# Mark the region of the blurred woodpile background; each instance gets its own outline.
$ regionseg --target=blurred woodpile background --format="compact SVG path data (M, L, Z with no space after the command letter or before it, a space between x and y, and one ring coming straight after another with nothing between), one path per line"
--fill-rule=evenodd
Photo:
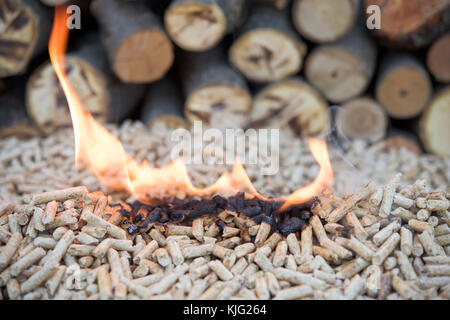
M54 4L76 4L81 10L81 30L72 30L66 67L69 79L87 109L101 122L119 122L127 118L138 119L151 126L154 121L164 121L169 127L188 127L192 121L200 120L209 125L222 128L290 127L301 137L321 135L329 131L330 125L349 139L363 138L373 142L386 138L395 146L404 146L419 153L423 150L445 156L450 154L450 0L154 0L150 1L128 0L0 0L0 136L49 135L60 127L72 126L66 101L48 58L47 45L52 23ZM381 30L367 30L367 7L379 5L381 16Z

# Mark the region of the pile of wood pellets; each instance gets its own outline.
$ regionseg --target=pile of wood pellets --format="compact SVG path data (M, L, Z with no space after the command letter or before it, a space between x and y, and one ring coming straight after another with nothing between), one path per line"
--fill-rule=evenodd
M177 299L381 299L450 299L450 215L448 210L450 195L447 190L434 190L423 179L407 185L401 183L401 174L396 174L385 186L371 182L344 198L331 191L320 195L311 209L313 215L300 231L282 235L277 232L270 233L271 227L266 221L258 223L241 213L235 212L219 215L224 227L220 230L209 215L198 217L189 224L151 224L143 232L131 235L120 225L124 217L110 205L111 198L98 191L91 192L84 186L75 187L25 196L22 204L0 204L0 295L2 299L70 299L74 300ZM250 242L241 238L239 231L245 228L251 236Z

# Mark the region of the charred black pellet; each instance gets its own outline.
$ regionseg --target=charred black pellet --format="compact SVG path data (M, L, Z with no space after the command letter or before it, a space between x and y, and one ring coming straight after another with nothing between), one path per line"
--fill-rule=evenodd
M145 207L149 207L148 205L141 202L137 200L135 201L131 204L131 207L133 211L137 211L142 208Z
M303 211L300 212L299 218L306 221L310 219L312 215L311 212L303 210Z
M217 196L214 196L212 200L213 200L217 207L223 209L227 206L228 201L223 197L219 195L215 195Z
M257 206L252 206L254 207L250 207L246 208L242 211L246 216L251 217L255 216L261 213L261 207Z
M134 220L132 220L134 224L135 224L141 221L143 217L143 216L142 214L138 214L132 219Z
M274 220L271 216L263 215L262 220L262 222L264 222L270 225L273 225L274 224Z
M252 216L252 220L256 223L259 224L263 221L263 217L267 216L263 214L259 214L261 215L257 215L253 217Z
M184 210L174 210L169 213L171 219L175 220L177 222L181 222L185 219L186 215L186 211Z
M181 205L177 206L180 209L191 210L197 208L197 207L202 205L202 201L198 199L191 199Z
M174 198L173 203L174 206L183 206L185 203L186 202L182 199Z
M219 228L220 232L223 232L224 226L225 228L225 223L221 221L217 221L215 222L216 224Z
M215 204L210 204L212 205L205 206L191 210L188 215L189 218L194 219L206 214L210 214L215 212L216 206Z
M133 224L129 226L127 230L130 235L137 233L139 231L139 227Z
M161 217L161 209L157 208L150 212L150 213L147 217L139 226L141 228L145 228L151 223L158 221Z
M169 220L168 214L165 212L161 212L159 221L163 223L168 222Z
M327 223L328 222L324 219L323 218L319 218L323 226L324 224L324 227Z
M122 216L129 218L130 218L131 214L131 211L124 209L120 209L119 212Z
M261 206L262 204L258 198L252 198L250 199L246 199L245 202L245 206Z
M243 192L239 192L234 196L230 197L228 201L236 210L240 211L244 209L245 205L245 195Z
M271 215L274 210L273 211L272 203L270 202L264 202L260 205L262 208L262 210L263 214L267 215Z
M160 219L163 212L162 209L158 208L156 208L149 212L148 217L152 219L152 223L154 221L156 221Z
M297 217L292 217L281 223L280 228L280 232L285 236L291 233L298 232L305 223L304 221Z

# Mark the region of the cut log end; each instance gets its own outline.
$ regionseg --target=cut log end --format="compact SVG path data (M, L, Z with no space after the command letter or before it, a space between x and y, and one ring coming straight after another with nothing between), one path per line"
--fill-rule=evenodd
M30 7L20 2L9 0L0 1L0 77L4 77L18 74L24 71L30 59L39 36L39 19Z
M197 2L187 2L177 3L173 5L166 11L164 19L166 28L173 41L180 47L189 51L205 51L215 46L223 37L226 31L226 19L222 10L217 4Z
M324 94L331 102L339 103L358 95L364 91L371 79L371 75L367 74L361 67L364 63L360 58L341 48L335 47L322 47L317 49L309 55L305 69L307 79L324 93Z
M38 128L47 134L52 132L58 128L70 126L72 122L64 93L58 81L52 65L48 62L36 69L27 82L26 97L27 112ZM106 85L106 78L93 67L89 64L79 59L71 57L67 57L66 62L66 67L68 80L77 93L84 107L96 118L101 121L105 121L107 117L107 107L109 103L109 95Z
M428 68L433 75L438 81L445 82L450 82L450 32L437 40L430 48L428 52L427 59L427 64Z
M305 47L284 33L273 29L254 29L256 30L246 32L235 41L230 49L229 58L233 65L243 73L245 77L252 81L259 82L268 82L280 80L296 73L300 71L302 64Z
M170 130L180 128L188 128L189 126L186 120L178 116L174 115L163 115L149 121L146 126L151 130L158 127L158 125L164 125L164 127Z
M319 136L325 133L329 126L329 121L328 104L315 89L302 81L292 79L288 79L269 86L258 93L254 99L253 108L250 118L251 120L249 126L254 127L270 127L281 128L285 126L289 126L297 133L304 137Z
M450 87L447 87L436 95L422 116L420 124L420 136L426 150L435 154L443 156L450 156L450 132Z
M336 122L338 127L347 138L352 139L365 139L371 142L375 142L381 139L385 136L388 122L386 113L378 103L372 99L368 98L357 98L349 101L342 106L338 111L336 117Z
M131 34L120 46L117 50L113 63L113 69L118 77L124 82L133 83L143 83L152 82L162 78L171 66L174 60L173 47L165 33L157 29L145 29Z
M389 152L392 150L398 151L399 149L404 148L420 156L422 153L422 151L418 143L417 139L414 138L408 135L400 134L394 134L386 139L384 142L384 150L385 152Z
M393 69L377 84L376 91L377 100L381 103L390 116L397 119L405 119L412 118L420 114L429 100L432 90L429 78L423 71L413 67L405 65Z
M296 28L302 36L311 41L319 43L327 43L336 41L345 36L351 29L355 22L357 15L357 7L353 0L327 0L323 1L309 0L296 0L293 5L292 12L292 18Z
M248 120L248 115L251 108L251 98L247 90L235 86L222 84L213 84L198 88L190 94L185 104L185 113L186 117L191 123L194 121L201 121L214 127L225 128L240 128L244 127Z
M381 13L381 28L373 30L374 35L380 39L385 45L396 48L413 50L425 47L438 36L447 30L450 22L450 0L398 0L394 1L376 0L364 0L365 8L374 5L379 6Z

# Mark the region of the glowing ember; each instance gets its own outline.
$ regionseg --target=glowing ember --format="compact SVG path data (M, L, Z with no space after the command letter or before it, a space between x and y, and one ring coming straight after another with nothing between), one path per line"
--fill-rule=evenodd
M74 129L76 152L76 163L82 162L92 169L97 178L109 188L115 190L127 190L135 195L137 199L144 200L150 192L154 196L166 196L168 190L175 190L186 196L205 196L214 194L231 195L241 191L263 200L282 200L286 202L281 209L285 209L289 206L306 202L332 184L333 175L325 141L315 139L309 139L309 146L314 157L320 166L320 171L313 183L297 190L288 196L275 199L266 199L256 191L240 161L236 159L231 173L226 172L212 185L204 189L197 188L191 183L186 167L181 160L174 161L163 168L153 168L146 162L139 164L125 152L120 141L96 121L92 116L83 106L77 94L68 81L66 76L64 55L67 47L68 33L66 26L66 7L56 7L55 12L54 24L49 44L50 59L66 96L71 114Z

